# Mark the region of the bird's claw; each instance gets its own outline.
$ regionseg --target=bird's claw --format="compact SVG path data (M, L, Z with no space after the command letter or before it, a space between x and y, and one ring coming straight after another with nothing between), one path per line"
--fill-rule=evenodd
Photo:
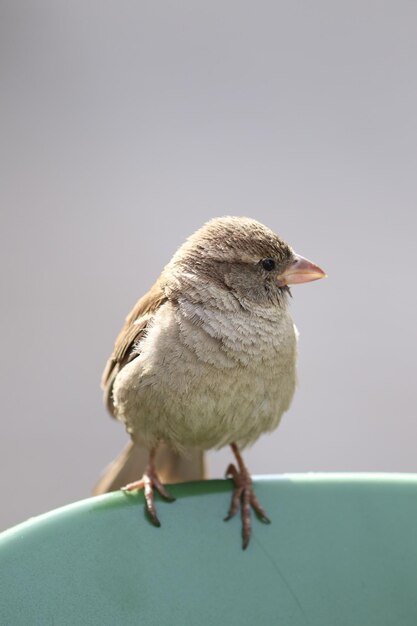
M225 477L232 479L235 486L228 514L224 519L225 522L235 516L241 506L242 526L242 536L243 540L242 545L243 549L247 549L251 535L251 524L250 509L252 507L260 520L264 523L270 524L271 522L266 513L260 504L255 494L253 487L252 480L248 472L239 472L235 465L230 464L227 469Z
M125 491L131 491L139 489L144 489L145 507L150 520L154 526L158 527L162 526L156 512L156 508L154 500L154 489L166 500L171 502L175 501L176 498L172 496L160 481L156 473L152 468L148 468L140 480L130 483L121 489Z

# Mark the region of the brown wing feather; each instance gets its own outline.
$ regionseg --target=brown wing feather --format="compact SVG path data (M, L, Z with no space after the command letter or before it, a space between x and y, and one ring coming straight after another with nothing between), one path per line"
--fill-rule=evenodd
M131 350L135 342L145 331L148 323L153 314L167 299L167 298L158 280L153 286L136 304L127 317L123 327L116 340L113 352L107 363L102 376L101 385L104 392L104 401L111 415L115 416L114 406L112 398L112 390L114 381L117 375L125 365L138 355Z

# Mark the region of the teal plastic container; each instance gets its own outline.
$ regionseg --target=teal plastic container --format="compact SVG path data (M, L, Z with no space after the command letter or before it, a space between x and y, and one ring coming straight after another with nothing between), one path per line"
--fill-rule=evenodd
M157 502L162 528L154 528L145 516L142 493L127 494L118 492L78 502L28 521L0 534L0 625L5 626L60 625L237 626L417 626L417 475L307 475L256 478L256 493L272 520L272 525L264 525L254 517L252 541L246 551L241 550L241 524L239 516L226 523L223 519L229 507L232 485L230 481L218 480L174 485L169 488L177 498L175 503Z

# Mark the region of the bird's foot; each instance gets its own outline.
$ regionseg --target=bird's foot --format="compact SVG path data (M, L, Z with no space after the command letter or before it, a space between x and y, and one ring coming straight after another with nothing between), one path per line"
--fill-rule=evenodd
M156 512L156 508L154 500L154 490L158 491L161 496L166 500L171 502L176 500L161 483L154 469L149 466L140 480L128 484L121 489L128 492L141 489L144 489L145 504L147 512L151 521L155 526L160 527L161 525Z
M230 507L228 514L224 520L227 521L234 517L241 506L242 528L242 536L243 540L242 545L243 549L247 549L251 535L251 518L250 509L252 507L261 521L265 523L269 524L270 520L258 500L255 494L251 478L248 472L244 469L238 470L235 465L230 464L226 472L226 478L231 478L235 485Z

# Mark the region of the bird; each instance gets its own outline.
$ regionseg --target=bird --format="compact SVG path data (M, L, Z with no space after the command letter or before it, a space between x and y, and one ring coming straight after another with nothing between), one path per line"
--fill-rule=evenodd
M290 286L320 279L327 275L321 268L295 252L281 237L259 222L248 217L227 216L211 219L185 241L165 267L154 285L137 303L127 317L102 376L105 403L111 415L124 424L132 442L102 477L95 489L95 495L121 487L128 492L143 488L147 514L154 526L160 526L154 498L155 490L167 501L175 500L163 483L175 480L199 479L204 475L203 451L229 446L236 460L227 467L225 476L234 482L231 503L225 520L229 520L240 511L242 523L242 548L247 549L252 531L251 508L262 522L269 523L270 519L257 498L250 473L243 460L242 450L251 445L264 433L274 431L290 405L296 388L297 332L290 311Z

